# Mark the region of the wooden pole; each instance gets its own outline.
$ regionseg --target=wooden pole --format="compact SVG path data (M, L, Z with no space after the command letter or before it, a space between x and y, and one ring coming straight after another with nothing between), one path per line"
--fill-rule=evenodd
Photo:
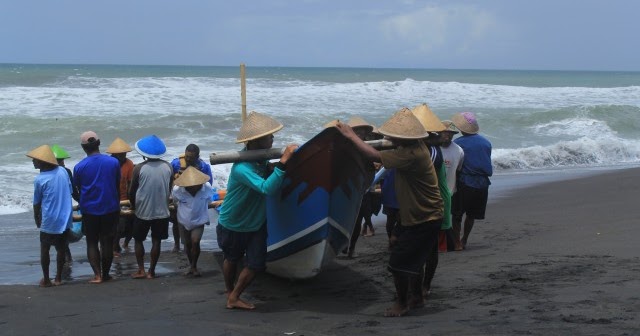
M241 95L242 115L242 119L243 123L246 118L247 114L246 97L246 79L245 64L241 62L240 66L240 70L241 90Z
M285 148L273 148L269 149L236 151L213 153L210 156L210 164L212 165L228 163L255 161L259 161L277 159L281 157ZM393 144L387 140L373 140L364 142L379 150L391 149L394 148Z

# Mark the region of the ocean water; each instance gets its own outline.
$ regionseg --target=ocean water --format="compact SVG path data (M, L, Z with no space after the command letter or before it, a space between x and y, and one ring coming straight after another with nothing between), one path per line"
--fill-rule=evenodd
M493 161L497 174L550 168L595 167L640 163L640 72L514 71L256 67L247 68L247 108L274 116L286 126L276 136L274 146L303 142L315 135L327 121L337 118L345 120L356 114L378 126L399 109L425 103L442 119L449 119L455 112L474 111L478 117L481 131L493 144ZM156 134L165 140L168 147L168 159L175 157L190 143L199 144L203 160L212 152L240 150L234 139L240 126L241 101L239 67L68 65L32 65L4 64L0 67L0 161L0 182L4 191L0 196L0 214L27 212L31 207L32 180L37 173L25 153L41 144L59 144L72 155L65 163L71 167L84 156L79 144L79 135L86 130L95 130L102 139L104 149L117 135L131 144L144 135ZM225 186L229 165L213 166L219 188ZM133 152L130 157L137 163L142 159Z
M286 127L276 134L274 146L304 142L318 133L326 122L336 118L344 120L357 115L378 126L399 109L425 103L442 119L449 119L455 112L472 111L478 116L481 131L493 144L493 159L496 175L493 191L500 192L516 186L550 180L539 177L541 171L560 179L583 176L586 171L608 169L640 164L640 72L514 71L464 70L316 68L249 67L247 71L247 108L276 117ZM206 160L212 152L241 150L234 140L241 124L241 103L239 67L141 66L85 65L34 65L0 64L0 177L3 192L0 196L0 237L3 242L0 283L35 283L39 277L37 231L30 217L33 187L32 182L37 173L26 153L41 144L59 144L71 154L65 165L72 168L84 155L79 144L79 135L86 130L95 130L102 139L103 151L117 135L131 144L145 135L156 134L166 141L169 160L180 154L189 143L200 145L202 158ZM212 166L217 187L225 187L230 165ZM76 275L89 277L88 264L74 265ZM72 251L82 260L85 244L72 244ZM215 236L207 236L208 242L202 249L214 248ZM142 160L134 151L129 157L136 163Z

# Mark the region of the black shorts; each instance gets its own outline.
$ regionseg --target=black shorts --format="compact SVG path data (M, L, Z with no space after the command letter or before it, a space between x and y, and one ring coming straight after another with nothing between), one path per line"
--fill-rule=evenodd
M102 237L113 237L115 233L119 218L119 211L117 211L112 213L101 215L82 214L82 232L86 237L87 240L98 241Z
M416 276L423 273L425 263L433 249L437 249L438 241L438 237L442 220L434 220L421 224L410 226L397 225L393 235L397 235L397 240L393 246L390 256L388 267L389 271L394 272L399 272Z
M54 246L57 251L61 251L66 248L66 232L59 234L53 234L47 233L40 231L40 243L45 246Z
M165 218L148 220L144 220L136 217L134 221L133 228L133 238L137 241L145 241L150 230L151 232L151 238L163 240L168 238L168 234L169 218Z
M135 217L136 216L128 215L120 215L119 220L117 228L117 238L121 238L132 237L133 231L133 224Z
M465 214L469 217L480 220L485 218L485 214L488 197L488 188L480 189L470 187L462 184L458 184L456 193L452 197L452 203L451 212L454 217L460 217Z
M218 224L216 229L218 245L223 252L224 259L233 262L238 262L246 253L246 262L247 268L256 271L262 271L266 269L266 264L267 244L266 246L267 235L266 222L258 231L250 232L239 232L230 230Z

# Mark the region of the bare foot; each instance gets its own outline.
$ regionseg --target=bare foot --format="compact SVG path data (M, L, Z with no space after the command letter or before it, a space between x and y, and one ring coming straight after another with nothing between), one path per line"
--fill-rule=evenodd
M424 298L427 298L431 293L430 289L426 288L423 287L422 290L422 294Z
M189 269L187 272L183 273L184 276L189 277L193 276L194 274L192 269Z
M53 282L53 286L59 286L63 285L63 284L61 280L56 280Z
M117 252L114 252L113 255L114 258L117 258L121 257L121 253Z
M254 310L256 306L252 304L244 301L240 299L233 301L230 298L227 302L226 308L229 309L237 309L250 310Z
M39 286L43 288L52 287L53 285L50 280L51 279L46 279L42 278L39 283Z
M147 274L142 270L138 270L137 272L132 274L131 277L134 279L143 279L147 277Z
M103 282L102 278L100 276L96 276L91 280L88 282L91 284L99 284Z
M178 246L174 246L172 250L172 252L176 253L179 252L180 252L180 247Z
M384 314L385 317L400 317L406 315L409 310L408 306L403 306L396 302L393 306L387 309Z
M152 279L156 278L156 276L155 271L148 271L146 277L148 279Z
M201 273L196 269L194 269L192 273L193 275L193 277L201 277Z
M409 300L408 305L409 308L412 309L424 307L424 301L423 297L414 297Z

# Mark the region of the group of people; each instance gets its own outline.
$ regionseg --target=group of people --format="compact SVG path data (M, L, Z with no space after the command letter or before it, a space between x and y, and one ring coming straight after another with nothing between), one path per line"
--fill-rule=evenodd
M438 262L438 251L454 250L459 251L465 249L475 220L484 218L492 169L491 160L491 144L486 138L478 134L479 128L475 115L470 112L456 113L450 121L440 121L425 103L412 109L404 108L398 111L377 130L394 144L395 148L391 150L379 151L366 143L356 126L338 122L335 126L345 137L353 142L366 159L374 163L381 163L383 173L377 174L377 178L384 176L381 189L389 243L390 254L388 269L393 274L396 296L394 304L385 312L385 316L403 316L411 309L423 306L425 298L429 293ZM452 137L459 130L463 135L452 142ZM460 236L463 215L465 217L463 236ZM350 251L355 245L352 238Z
M56 247L59 268L53 284L60 284L60 260L64 260L65 231L71 223L72 195L76 189L87 246L87 254L94 273L93 284L111 280L109 273L114 252L118 253L120 237L125 237L124 247L133 236L138 267L132 278L154 278L162 240L168 238L169 220L174 223L175 250L179 250L181 237L191 266L186 275L199 276L197 264L204 227L209 223L207 208L213 193L210 165L199 159L199 147L188 145L184 155L170 163L161 159L166 153L164 142L153 134L136 141L135 149L145 160L134 166L125 155L132 149L119 138L106 150L111 156L100 154L100 139L93 131L81 134L81 145L87 156L74 167L72 183L67 172L59 166L49 146L43 145L27 154L41 172L34 183L34 211L36 223L41 230L41 248L43 275L42 286L51 286L48 270L50 246ZM392 273L397 294L395 304L385 312L385 316L402 316L411 309L423 305L436 267L439 240L445 241L449 231L454 251L464 249L475 220L484 218L491 170L491 143L478 133L478 123L472 112L454 114L451 122L441 122L425 104L411 110L404 107L375 131L394 143L395 149L379 151L365 143L374 128L359 118L349 124L337 121L330 125L351 141L367 160L387 171L382 184L382 196L387 222L390 252L388 270ZM232 166L228 180L226 197L216 227L218 244L223 254L223 271L228 309L254 309L255 305L242 299L241 295L258 273L266 268L266 196L277 193L284 179L287 163L299 146L293 144L286 146L279 161L236 162ZM273 144L274 134L284 127L280 122L264 114L252 111L243 122L236 141L245 145L244 150L270 149ZM150 231L152 240L150 268L144 269L144 241ZM127 201L135 216L120 216L121 201ZM452 142L452 136L458 129L463 135ZM176 207L175 215L169 208L171 197ZM465 214L464 235L460 238L462 219ZM358 218L359 224L366 215Z
M94 274L91 283L101 283L111 279L110 270L114 256L118 257L121 251L120 240L124 238L123 248L128 248L131 239L135 240L135 252L138 269L131 277L136 278L155 278L155 268L159 258L161 240L168 238L168 224L172 214L175 228L180 230L190 264L188 275L199 276L197 262L200 252L200 241L205 225L209 224L208 208L213 192L210 166L199 159L199 147L193 144L188 145L183 156L176 158L172 164L161 159L166 153L166 147L163 141L154 134L136 141L135 148L145 161L136 165L125 155L133 149L123 140L117 137L106 150L107 155L100 153L100 139L94 131L86 131L80 137L81 146L87 155L74 168L73 172L64 166L64 160L70 156L58 146L43 145L26 154L32 159L35 168L41 170L34 182L34 215L37 227L41 229L41 260L43 275L40 285L44 287L61 284L62 267L70 258L68 243L73 215L72 199L76 199L82 218L82 232L86 238L87 256ZM52 246L57 250L57 272L53 283L49 277L49 252ZM148 271L144 266L145 247L143 243L150 231L152 244ZM134 215L121 214L121 208L131 209ZM177 211L170 211L171 199ZM180 243L180 233L173 236Z

